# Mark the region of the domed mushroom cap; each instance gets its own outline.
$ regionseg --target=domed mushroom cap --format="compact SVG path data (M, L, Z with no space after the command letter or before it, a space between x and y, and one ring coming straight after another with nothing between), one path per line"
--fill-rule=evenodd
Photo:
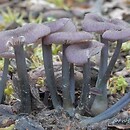
M70 63L73 63L77 65L82 65L88 62L88 59L93 56L100 52L102 48L104 45L104 44L97 41L85 41L87 42L78 43L80 44L75 44L71 45L66 48L65 52L67 59Z
M82 26L83 30L90 32L97 32L102 33L107 30L112 29L120 29L120 27L115 25L116 24L114 24L110 22L109 21L109 20L104 18L99 15L91 13L87 13L89 14L86 14L84 19L82 23Z
M64 27L65 23L64 22L64 18L54 21L45 23L43 24L47 26L50 28L50 32L53 33ZM65 19L65 21L66 21L66 20Z
M130 27L129 23L128 23L123 20L115 18L116 19L110 19L109 22L116 25L116 26L120 26L120 29L124 29Z
M44 44L48 45L54 43L60 44L58 43L66 44L64 43L68 44L72 44L76 42L81 42L82 41L89 40L93 39L94 36L91 34L87 32L83 31L79 32L60 32L54 33L49 35L44 38Z
M0 45L0 54L3 53L8 52L8 41L12 38L17 39L17 38L22 36L23 38L24 36L24 42L27 43L32 43L39 39L40 38L45 36L49 34L50 32L50 31L49 27L46 26L42 24L37 24L29 23L31 24L27 24L21 27L19 27L13 30L1 31L0 34L0 40L1 38Z
M67 18L61 18L61 19L54 21L46 23L44 24L49 27L50 27L51 33L53 33L59 31L59 32L66 31L71 31L69 32L73 31L76 31L76 27L72 21L71 19Z
M0 53L0 57L7 58L15 58L15 56L14 52L10 51L6 51L8 52Z
M64 27L57 31L60 32L76 32L77 30L76 26L75 25L71 19L65 18L60 19L59 21L63 22L64 26Z
M105 39L107 39L111 41L121 40L124 41L130 40L130 28L126 28L128 29L116 30L109 30L103 33L102 37Z
M24 36L25 38L25 43L32 43L39 39L40 38L45 36L49 34L50 32L50 28L42 24L28 23L30 24L27 24L23 26L11 31L10 29L11 32L10 33L11 37L12 35L15 39L15 37Z

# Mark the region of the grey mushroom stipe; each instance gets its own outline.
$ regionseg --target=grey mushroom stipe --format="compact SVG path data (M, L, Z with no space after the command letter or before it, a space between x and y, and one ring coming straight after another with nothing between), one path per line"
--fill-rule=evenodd
M100 58L101 56L100 61L99 69L98 78L96 84L97 87L98 85L100 82L100 81L103 77L103 75L104 75L107 68L108 62L108 51L109 45L108 44L108 40L107 40L103 38L101 37L103 36L100 36L100 40L103 44L104 42L104 46L101 51L101 54ZM106 89L106 87L104 87L101 89Z
M108 105L107 94L107 88L106 84L100 88L98 88L98 86L106 71L108 66L108 50L109 46L108 44L108 40L104 39L101 34L100 36L100 40L103 44L104 42L104 47L102 49L100 55L100 62L98 76L96 83L96 85L95 85L97 89L102 90L101 93L102 91L102 97L98 95L92 95L92 97L90 98L92 98L89 103L89 107L91 108L91 113L92 111L93 115L96 115L103 111L107 109ZM94 106L99 106L98 109L96 107L96 112L93 104L94 103L98 104ZM99 104L100 101L100 106ZM98 110L99 109L101 110Z
M66 44L64 44L63 47L63 55L64 53L62 60L62 88L63 102L63 107L72 118L74 115L74 109L72 101L72 98L70 92L70 77L69 79L70 74L69 63L67 60L65 53L66 52L64 52L68 45Z
M76 113L78 113L82 115L84 114L86 108L87 108L89 100L88 101L89 97L88 99L89 95L90 89L90 78L91 70L90 63L90 59L89 57L87 63L83 64L83 85L80 97L80 100L76 109Z
M80 123L82 127L85 127L90 124L99 122L107 119L112 117L116 114L123 108L130 103L130 92L126 93L128 94L124 94L126 95L124 96L115 104L111 107L107 109L107 110L100 114L96 116L91 118L91 117L88 118L81 121Z
M4 58L4 66L1 80L0 81L0 105L2 103L2 99L4 94L4 91L6 84L8 72L9 60L8 58Z
M71 62L70 67L70 95L71 93L70 97L71 95L72 104L76 103L75 102L75 84L74 73L75 75L74 70L74 66Z
M58 100L57 87L55 81L54 72L52 60L52 54L51 45L45 45L44 43L44 39L42 39L42 45L43 55L43 59L45 70L47 85L49 89L51 96L52 101L54 108L59 109L61 109L61 105L59 99Z

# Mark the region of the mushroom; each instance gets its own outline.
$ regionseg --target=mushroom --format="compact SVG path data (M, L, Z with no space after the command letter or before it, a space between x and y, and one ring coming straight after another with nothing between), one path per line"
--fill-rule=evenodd
M71 63L69 67L70 69L70 77L69 75L70 81L70 94L72 102L74 105L75 97L75 86L74 71L74 65L72 64ZM73 23L72 20L68 20L67 18L62 18L64 19L59 20L63 22L65 26L58 31L60 32L76 32L76 27ZM63 52L66 47L64 46L67 46L63 44ZM66 65L62 64L62 68L64 68L64 66ZM65 56L64 53L63 56Z
M122 40L124 42L129 40L130 38L130 28L123 28L125 29L117 30L110 30L106 31L103 35L103 37L110 40L111 41Z
M106 84L103 85L105 86L100 86L100 88L98 88L100 82L104 76L105 73L108 65L108 39L106 39L102 37L102 33L106 31L107 30L118 30L124 28L127 24L121 20L114 19L110 20L107 19L102 17L99 15L91 13L87 14L86 14L85 18L82 24L83 30L90 32L93 32L100 33L100 39L103 44L104 42L104 46L101 52L100 64L99 69L98 78L96 83L96 87L102 92L102 96L92 96L89 105L89 109L90 107L92 112L95 116L96 115L107 109L108 104L107 99L107 95Z
M130 40L130 31L127 30L130 30L125 28L121 30L109 30L103 33L103 38L108 39L111 41L117 41L117 44L113 55L110 61L106 71L101 81L98 86L100 89L100 86L104 86L107 82L107 81L110 77L111 72L114 66L120 52L120 51L123 41ZM128 93L123 97L115 104L111 107L102 113L93 118L86 119L82 121L81 122L81 123L83 126L93 123L97 122L110 118L116 114L125 106L130 102L130 92ZM120 34L122 35L117 35Z
M20 80L21 92L22 97L21 100L21 112L30 113L31 111L31 103L30 86L28 80L27 70L26 69L25 56L23 48L23 44L28 44L34 42L38 39L44 36L49 34L50 33L50 29L46 26L42 24L27 24L22 27L17 28L13 30L4 31L0 32L0 35L2 44L0 44L0 54L1 52L4 56L6 54L7 50L11 48L12 46L14 49L16 62L17 68L18 76Z
M103 44L99 42L95 41L87 41L83 42L79 42L78 44L74 44L67 47L65 52L66 54L67 60L71 63L78 65L83 65L83 86L82 90L79 104L77 108L77 112L79 113L83 112L83 111L88 104L88 100L85 100L88 98L89 94L90 87L89 89L90 83L90 58L100 52L103 46Z
M72 31L70 32L57 32L49 35L44 38L43 42L45 42L42 44L47 45L49 45L53 43L59 43L57 44L62 43L63 45L63 56L62 60L63 58L62 65L62 75L63 81L61 82L63 82L62 86L63 100L63 106L66 111L71 115L73 115L73 110L74 112L71 98L69 91L70 93L70 78L69 80L70 75L69 64L66 58L65 51L65 50L68 46L68 44L72 44L76 42L82 41L88 39L92 39L93 37L92 35L88 33L83 31L79 32L74 31L74 27L73 30L71 25L70 28L67 29ZM64 31L64 29L62 30ZM43 51L44 53L44 50Z
M107 30L114 29L114 30L119 29L120 26L116 26L114 23L113 21L113 23L111 22L107 19L97 14L91 13L87 13L89 14L86 14L84 19L82 23L82 26L83 30L90 32L96 32L101 33L101 34Z
M128 23L123 20L116 18L114 19L109 19L108 22L109 22L116 25L117 26L121 29L124 29L130 27L129 23Z
M56 21L47 22L43 24L47 26L51 29L50 30L51 34L52 33L56 32L64 26L63 20L65 19L63 18L64 19L60 19Z
M45 38L44 40L44 37L42 40L43 44L42 43L43 54L43 58L45 67L46 77L47 82L51 95L54 108L58 108L57 109L61 108L61 106L58 100L59 100L58 98L56 86L55 82L54 73L52 61L52 53L51 46L53 42L53 39L52 42L50 40L50 44L46 44L46 42L48 42L49 39ZM66 31L76 31L76 27L75 26L70 19L66 18L61 18L63 19L60 19L54 22L48 23L45 24L51 28L51 33L53 33L59 31L59 32ZM45 41L45 40L46 39L48 40Z

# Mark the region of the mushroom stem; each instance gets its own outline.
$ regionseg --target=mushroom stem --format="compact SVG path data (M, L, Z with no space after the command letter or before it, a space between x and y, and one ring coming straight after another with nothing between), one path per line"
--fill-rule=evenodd
M104 46L101 51L100 62L99 70L98 77L96 84L97 87L103 77L107 69L108 59L108 40L107 40L103 38L102 39L102 35L101 37L100 35L101 43L104 43ZM102 89L105 89L107 87L102 87Z
M82 90L79 104L77 108L77 112L81 114L83 114L85 108L88 104L88 99L90 88L90 70L91 72L90 65L90 59L88 59L88 62L83 65L83 86Z
M52 54L51 45L46 45L43 43L42 42L43 57L44 64L46 77L47 85L49 89L51 95L52 101L54 108L59 109L61 108L61 106L58 98L57 89L55 81L54 72L52 60Z
M103 38L102 39L102 35L100 35L100 39L101 43L104 43L104 46L101 51L100 61L99 70L97 81L96 84L96 88L98 86L105 73L107 69L108 59L108 40L107 40ZM102 97L107 97L107 94L106 83L104 87L103 85L100 89L102 90ZM91 99L89 103L89 107L90 109L95 99L95 95L93 95L92 94ZM107 103L107 100L104 101ZM104 109L106 109L105 107ZM107 105L106 106L107 108Z
M70 116L73 116L74 114L74 110L71 98L70 91L70 76L69 78L70 74L69 63L67 59L65 53L65 49L69 46L65 44L63 46L63 52L62 67L62 87L63 101L63 106L65 110L66 111L67 111Z
M128 93L124 96L115 104L111 107L102 113L97 116L93 118L89 118L81 121L80 124L84 127L85 127L89 124L94 123L105 120L106 119L108 119L112 117L116 114L124 107L129 103L130 103L130 92Z
M24 113L30 113L31 111L31 94L29 82L27 71L25 57L25 53L23 47L23 45L21 44L19 45L13 46L14 48L16 63L18 76L19 78L21 90L21 112Z
M72 103L76 102L75 101L75 85L74 72L74 64L72 62L70 65L70 92Z
M96 96L91 108L91 110L94 114L95 115L96 115L104 111L107 107L107 96L106 91L104 87L107 83L107 82L110 77L110 75L115 64L117 60L118 56L119 55L122 44L122 41L117 41L117 47L116 45L115 51L111 59L111 61L110 61L106 71L100 82L97 86L97 89L98 87L103 94L104 92L104 96L100 96L98 95Z
M104 43L104 46L101 51L100 61L99 70L98 77L96 83L96 88L98 86L105 73L107 69L108 59L108 47L109 49L108 44L108 40L105 39L101 36L103 35L100 35L100 39L101 43ZM102 97L106 97L107 92L106 85L104 86L101 87L103 88L99 88L103 90L102 93ZM88 106L89 106L90 109L95 99L95 96L97 95L91 95L91 98Z
M121 39L120 42L118 39L117 43L114 53L111 59L106 71L98 86L96 87L101 88L102 88L102 86L106 85L107 82L110 77L110 75L115 64L119 55L122 44L122 43ZM102 89L102 91L103 91L103 90Z
M2 77L0 83L0 102L1 104L4 93L4 90L6 85L7 77L8 72L9 60L8 58L4 58L4 67Z

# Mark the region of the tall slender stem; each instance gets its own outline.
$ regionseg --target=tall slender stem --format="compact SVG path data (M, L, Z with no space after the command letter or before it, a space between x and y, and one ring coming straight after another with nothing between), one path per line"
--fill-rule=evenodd
M114 53L109 64L105 73L102 79L101 80L101 81L98 85L97 87L100 88L102 88L102 86L106 85L107 82L110 77L110 75L115 64L119 55L122 44L122 41L117 41L117 45L115 49ZM102 91L103 91L103 90L102 89Z
M4 67L2 77L0 83L0 102L1 104L4 93L4 90L6 86L7 77L8 73L9 59L8 58L4 58Z
M74 111L71 98L70 93L70 73L69 62L67 60L65 53L65 49L66 49L68 45L64 44L63 47L63 52L62 67L62 87L63 101L63 106L66 111L67 111L70 116L73 116L74 112Z
M25 54L22 43L21 45L18 45L14 46L15 57L16 61L17 71L20 82L21 92L21 112L24 113L30 113L31 111L31 94L29 82L27 71L27 69L25 59Z
M82 113L85 108L86 105L87 107L88 103L88 99L90 87L90 59L88 59L88 62L83 65L83 86L82 90L79 104L77 108L78 113Z
M108 59L108 40L107 40L103 38L102 39L102 35L100 35L100 39L101 43L104 43L104 46L101 51L100 61L99 70L98 76L96 84L96 88L98 86L105 73L107 69ZM96 96L95 95L91 95L91 98L88 106L90 109L94 101ZM99 88L103 90L102 93L103 91L102 96L106 96L107 92L106 85L104 86L101 87L103 88Z
M100 36L101 41L100 39L100 41L105 44L104 45L104 46L101 51L101 57L100 55L101 59L100 57L100 63L98 77L96 84L97 87L103 77L107 69L108 59L108 40L102 38L102 36ZM103 86L102 89L103 89L107 88Z
M74 64L71 63L70 66L70 92L72 103L76 102L75 101L75 85L74 72Z
M117 60L118 56L119 55L122 44L122 41L117 41L117 45L115 49L115 51L111 59L111 61L110 61L106 71L99 83L98 85L97 83L97 88L99 88L103 95L99 96L99 95L96 96L93 103L91 107L91 110L94 115L96 115L106 110L108 105L107 99L107 95L106 86L107 82L110 77L110 75L115 64Z
M108 119L112 117L116 114L124 107L128 104L130 103L130 92L128 93L124 96L115 104L111 107L102 113L97 116L93 118L90 118L83 120L80 122L83 127L85 127L89 124L95 123L101 121L106 120L104 119Z
M49 89L51 96L52 101L54 108L59 109L61 108L61 106L58 98L57 89L55 81L54 72L52 60L52 54L51 45L46 45L43 43L42 42L43 57L44 64L46 77L47 85Z

